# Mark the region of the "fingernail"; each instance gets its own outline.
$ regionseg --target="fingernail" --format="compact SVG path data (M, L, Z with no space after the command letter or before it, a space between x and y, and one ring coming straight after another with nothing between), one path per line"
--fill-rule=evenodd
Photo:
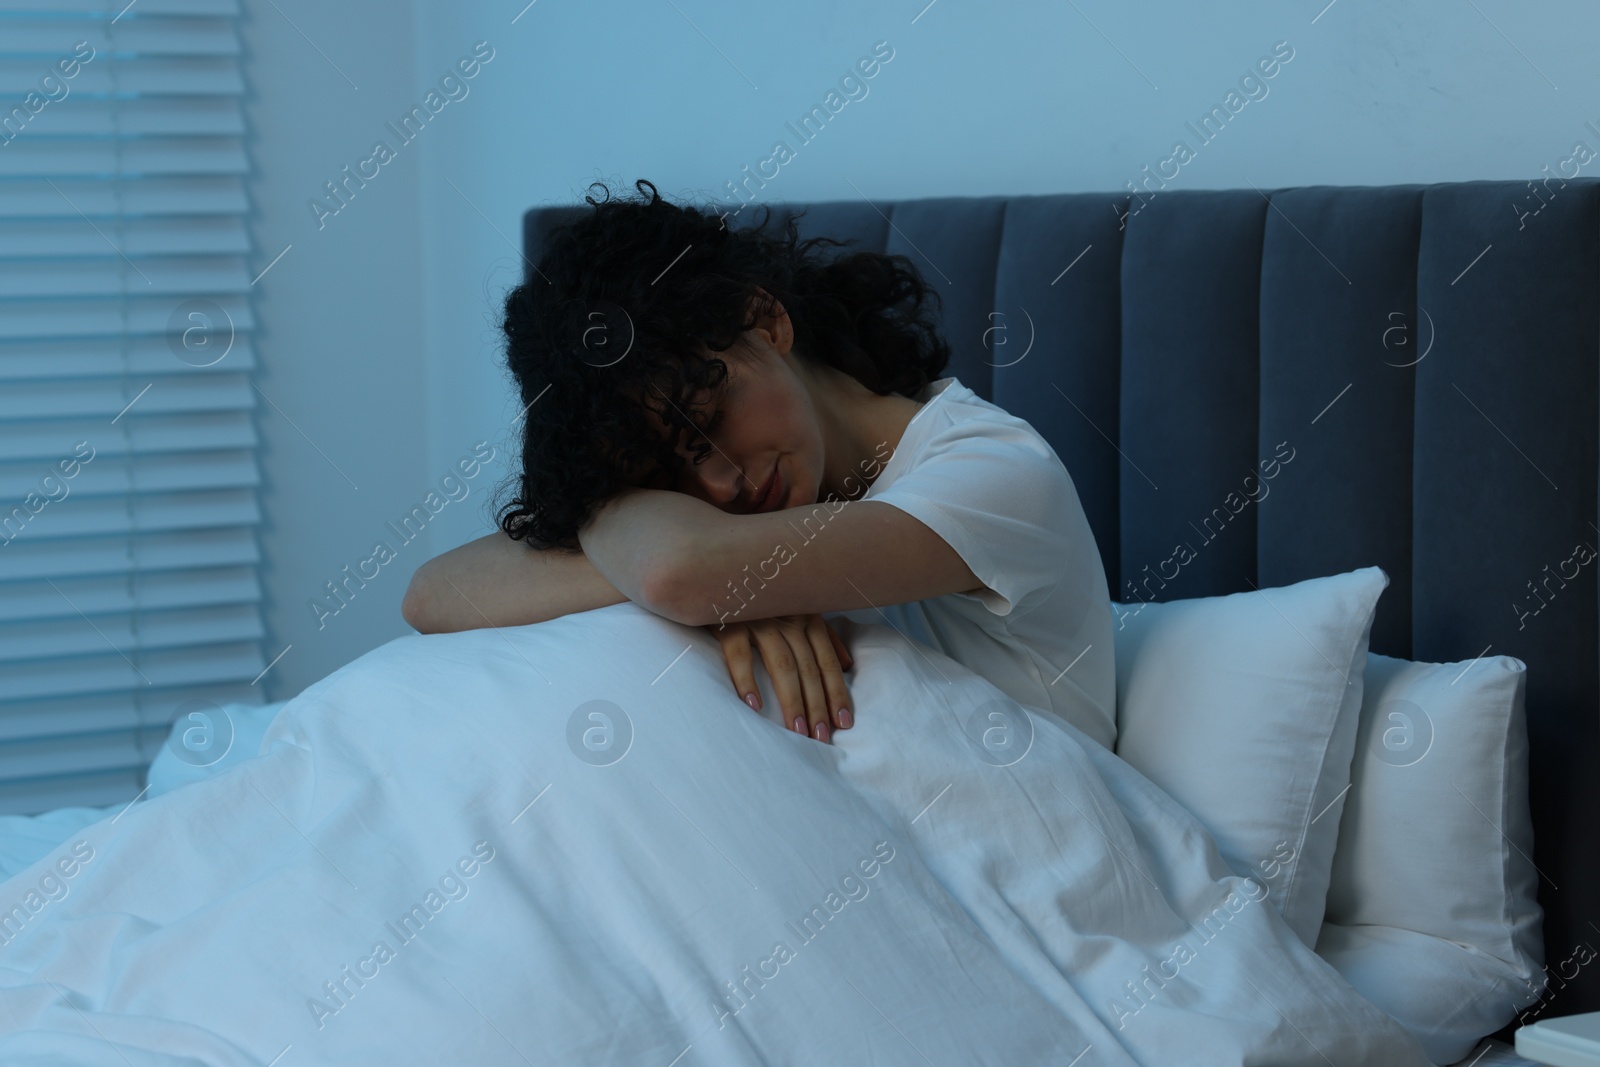
M830 739L830 731L827 723L818 721L814 728L814 735L816 739L824 743L828 743Z
M759 710L760 706L758 696L754 693L747 693L744 698L746 703L754 710Z
M847 729L851 727L853 723L853 717L849 708L845 707L841 707L838 711L837 716L840 729Z
M796 732L804 736L808 735L807 722L805 715L799 715L794 719L793 728Z

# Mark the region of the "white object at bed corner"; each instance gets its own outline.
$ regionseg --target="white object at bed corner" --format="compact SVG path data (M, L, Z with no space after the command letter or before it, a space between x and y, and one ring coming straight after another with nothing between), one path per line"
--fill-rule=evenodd
M1521 1054L1536 1057L1538 1063L1556 1067L1600 1067L1600 1012L1545 1020L1518 1029L1516 1036L1516 1049Z

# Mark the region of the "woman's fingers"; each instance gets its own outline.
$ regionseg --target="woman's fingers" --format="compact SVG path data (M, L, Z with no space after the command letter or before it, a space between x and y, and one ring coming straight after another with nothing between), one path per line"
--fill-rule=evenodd
M820 615L812 615L807 618L806 631L817 657L826 697L829 723L833 729L847 729L852 725L853 715L844 671L849 660L849 652L829 622Z
M784 725L797 733L811 736L810 717L807 711L804 688L800 676L799 660L793 645L787 640L776 619L751 622L752 637L760 653L778 700Z
M786 616L752 623L755 639L779 699L785 725L796 732L827 742L830 730L827 697L816 655L806 634L805 616Z
M720 643L732 682L738 695L754 710L760 711L761 699L754 675L751 637L747 626L741 622L719 628L711 627L712 631Z
M853 666L853 658L840 636L821 615L789 616L710 628L719 641L734 689L754 710L761 710L761 697L755 680L753 649L759 651L775 690L784 724L789 729L824 742L830 742L832 730L849 728L853 723L853 709L844 673Z
M832 644L844 670L852 670L854 665L853 655L849 650L844 641L835 628L832 622L824 619Z

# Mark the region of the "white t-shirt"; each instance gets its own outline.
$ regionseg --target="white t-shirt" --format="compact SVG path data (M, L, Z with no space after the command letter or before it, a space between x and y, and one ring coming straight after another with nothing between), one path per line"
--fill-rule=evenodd
M952 376L933 381L916 399L923 401L884 468L861 499L892 504L927 525L955 549L987 589L977 594L958 593L902 604L830 613L862 622L889 623L908 636L948 655L1021 703L1052 712L1111 749L1115 739L1115 670L1112 615L1108 587L1098 549L1070 476L1048 442L1026 422L978 396Z

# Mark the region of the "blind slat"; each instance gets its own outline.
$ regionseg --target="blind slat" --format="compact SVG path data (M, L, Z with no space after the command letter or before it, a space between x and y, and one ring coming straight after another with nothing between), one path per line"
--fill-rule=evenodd
M17 12L32 15L60 14L76 16L85 15L111 21L124 11L124 3L109 4L102 0L55 0L44 9L38 0L0 0L0 12L9 13ZM227 16L239 14L237 0L139 0L136 14L129 12L123 18L138 18L156 15L175 16Z
M163 258L118 256L107 244L107 259L71 259L67 261L0 261L0 290L8 299L0 305L0 316L12 310L19 298L69 298L120 293L240 293L250 287L250 276L245 271L245 260L236 256L194 256Z
M253 489L224 489L189 493L137 493L122 499L90 498L48 504L35 515L21 502L0 510L0 540L6 543L0 551L10 551L17 543L31 543L41 538L74 538L100 533L131 533L145 531L197 529L222 526L254 525L260 521L259 507Z
M125 805L133 800L143 787L144 770L137 765L114 770L76 774L46 778L0 779L0 815L30 815L57 808L102 808Z
M266 702L261 687L246 679L241 683L208 684L173 687L141 687L130 701L126 695L91 694L12 702L0 722L0 746L22 739L43 738L70 739L74 735L128 731L171 722L182 705L193 700L207 700L222 705L235 703L259 705Z
M184 302L180 296L141 296L136 294L124 297L19 301L0 300L0 340L28 338L111 337L145 334L165 334L174 313ZM247 283L234 292L204 294L222 313L235 332L253 329L254 321L250 301L243 295L249 290Z
M241 257L141 257L120 256L97 234L109 258L72 260L36 259L25 263L0 259L0 290L10 299L4 307L9 310L18 298L39 298L115 294L133 291L149 294L238 292L248 288L250 278Z
M4 53L34 55L53 58L69 52L81 40L94 48L93 56L97 59L112 51L132 51L150 55L237 55L239 44L227 20L170 18L157 21L125 17L113 23L75 19L20 17L5 20L0 46Z
M193 57L165 55L132 57L108 56L103 51L91 61L80 65L78 74L68 83L72 94L104 94L109 93L241 95L244 88L238 62L234 55ZM51 69L37 57L0 59L0 94L18 97L39 89L40 78ZM59 55L72 55L72 43L83 38L69 35L63 39ZM10 111L10 101L4 110Z
M258 640L209 648L201 646L139 651L134 663L108 648L104 654L41 662L0 664L0 687L17 701L100 693L122 693L129 701L139 689L244 681L248 683L265 668Z
M247 409L253 406L253 392L242 373L209 375L193 375L163 378L157 383L129 383L108 379L87 379L74 383L62 380L11 382L0 396L0 420L28 420L54 417L105 416L109 421L138 396L136 412L141 416L170 412ZM190 370L169 353L167 358ZM104 428L96 437L106 436Z
M77 380L128 375L144 381L188 374L230 374L254 367L254 353L250 337L237 335L225 357L209 365L201 365L213 357L192 355L189 362L174 359L175 354L166 337L130 336L114 339L84 339L0 341L0 383L54 379ZM218 340L226 344L224 332Z
M97 454L91 464L79 464L76 475L69 481L54 474L53 469L31 462L0 464L0 500L22 499L32 492L48 501L51 493L61 497L59 504L62 511L71 511L75 504L89 498L112 496L121 498L134 493L167 492L249 487L259 485L260 477L253 450L202 451L121 457L104 457ZM11 512L0 512L0 527L15 520ZM50 484L40 488L45 475L50 475Z
M80 177L100 175L243 175L248 169L247 157L239 137L147 138L125 140L103 139L73 140L33 135L27 128L0 152L0 178L37 177Z
M53 776L76 777L112 771L136 770L148 763L163 742L168 729L157 725L123 731L27 741L14 741L0 748L0 781L8 779L48 779Z
M191 175L145 176L136 182L113 181L111 173L86 177L22 178L9 182L0 201L0 218L29 218L78 217L78 211L91 218L115 216L131 218L154 214L246 214L249 202L239 175L195 176Z
M263 633L258 607L248 604L118 613L42 618L0 623L0 683L7 693L19 694L27 688L26 677L37 675L54 677L72 672L72 665L53 662L61 657L98 657L109 651L119 659L154 649L176 648L260 638Z
M110 456L190 451L245 449L256 447L258 440L249 412L206 410L191 414L129 418L123 433L107 438L105 419L68 419L43 422L0 423L0 465L29 460L36 475L45 469L55 469L58 459L72 454L75 443L93 441L95 461Z
M52 106L48 123L42 127L18 125L14 115L11 130L38 137L117 137L124 138L173 135L241 136L244 131L243 117L238 99L202 97L176 97L127 100L73 95ZM0 98L0 116L11 114L16 101Z
M258 603L262 597L253 566L209 569L188 569L184 571L11 583L0 587L0 623L29 619L73 618L79 611L91 617L107 613L212 606L234 603Z
M195 216L174 218L124 219L117 226L117 248L131 259L155 255L246 254L252 248L242 219L224 216ZM0 259L30 257L37 259L115 254L105 238L95 227L74 213L70 218L10 222L0 233Z
M0 581L49 578L56 580L84 575L147 573L160 570L259 563L259 551L253 531L248 527L225 527L217 528L100 536L86 536L67 540L21 537L0 546Z

